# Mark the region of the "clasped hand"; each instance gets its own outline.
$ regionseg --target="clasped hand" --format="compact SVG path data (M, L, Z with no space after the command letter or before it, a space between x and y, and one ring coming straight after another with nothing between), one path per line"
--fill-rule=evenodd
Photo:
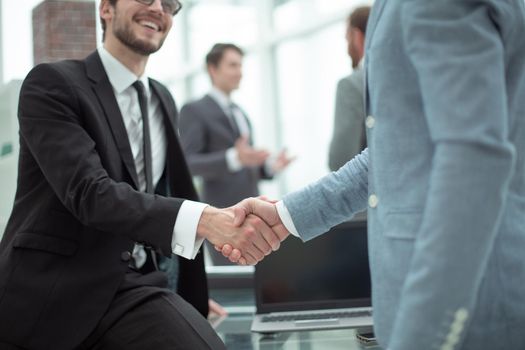
M231 261L243 265L254 265L272 252L278 250L282 241L289 235L277 212L274 201L270 201L260 196L260 198L248 198L229 208L221 209L207 207L204 211L198 226L197 232L213 244L215 248Z

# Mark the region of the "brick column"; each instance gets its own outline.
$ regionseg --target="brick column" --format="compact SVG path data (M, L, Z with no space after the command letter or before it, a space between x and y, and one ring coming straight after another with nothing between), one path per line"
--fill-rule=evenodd
M96 49L96 15L95 0L89 0L77 1L73 0L45 0L33 9L33 46L34 64L49 62L65 59L80 59L85 57L92 51Z

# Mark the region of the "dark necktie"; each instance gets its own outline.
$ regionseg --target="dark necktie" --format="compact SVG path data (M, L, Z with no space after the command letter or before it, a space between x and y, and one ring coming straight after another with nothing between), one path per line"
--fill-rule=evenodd
M137 90L138 96L138 100L142 116L143 130L143 154L144 170L146 186L146 193L154 194L152 167L152 156L150 135L147 99L144 84L140 81L135 81L132 86ZM151 248L146 250L150 252L151 258L151 262L156 270L158 270L156 254ZM148 264L147 260L145 264Z
M143 154L144 170L146 186L146 193L154 193L153 183L152 166L152 156L150 135L149 122L148 110L147 103L147 99L145 91L145 87L141 81L137 81L133 83L133 87L137 90L138 95L138 99L142 117L143 129Z
M235 113L236 106L233 102L228 105L228 109L229 115L228 115L231 126L235 136L238 137L240 136L240 131L236 120Z

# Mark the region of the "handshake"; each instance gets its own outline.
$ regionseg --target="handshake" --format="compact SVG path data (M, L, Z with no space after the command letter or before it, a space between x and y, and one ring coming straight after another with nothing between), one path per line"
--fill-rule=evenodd
M255 265L271 252L279 249L281 243L289 234L278 214L274 201L260 197L246 199L231 207L222 209L215 208L210 206L205 208L202 215L197 228L198 235L206 239L215 246L215 248L231 261L243 265Z

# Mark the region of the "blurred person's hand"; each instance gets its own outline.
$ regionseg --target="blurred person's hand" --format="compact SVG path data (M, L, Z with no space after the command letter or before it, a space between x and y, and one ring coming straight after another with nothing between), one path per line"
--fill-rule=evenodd
M278 173L282 171L289 166L290 163L294 161L296 157L292 156L292 157L287 156L287 151L288 150L284 149L279 152L279 153L271 165L271 168L274 173Z
M214 300L210 298L208 302L209 310L208 318L217 317L223 317L228 315L228 312L218 303Z
M235 144L235 148L237 152L240 163L244 166L250 167L259 166L263 165L270 155L269 151L256 149L251 146L247 137L243 136L236 140Z

